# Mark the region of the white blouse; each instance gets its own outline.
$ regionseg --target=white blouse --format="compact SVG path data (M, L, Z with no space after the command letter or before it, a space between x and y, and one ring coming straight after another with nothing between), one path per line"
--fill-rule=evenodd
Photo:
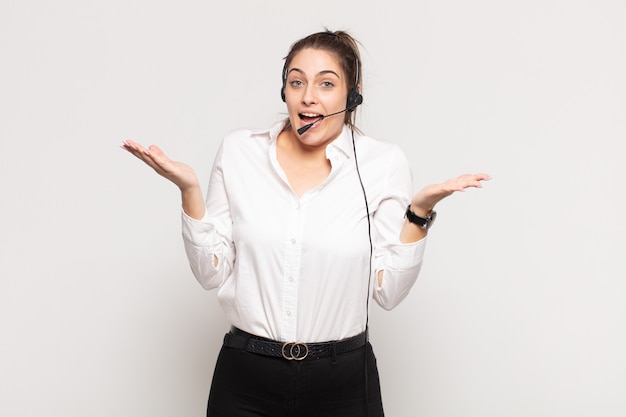
M426 238L411 244L399 243L399 235L412 190L411 172L406 157L398 146L354 133L358 162L369 205L374 253L370 272L370 249L365 201L356 170L351 129L346 125L340 136L326 147L326 154L332 166L329 176L318 186L299 197L292 190L276 156L276 140L285 124L285 120L266 130L238 130L225 137L217 154L209 182L204 219L197 221L183 213L183 240L192 271L204 289L218 288L218 299L232 325L253 334L281 341L317 342L342 339L362 332L366 326L368 287L379 305L390 310L404 299L417 278L422 262ZM384 273L380 288L375 278L382 269ZM219 260L214 267L214 257Z

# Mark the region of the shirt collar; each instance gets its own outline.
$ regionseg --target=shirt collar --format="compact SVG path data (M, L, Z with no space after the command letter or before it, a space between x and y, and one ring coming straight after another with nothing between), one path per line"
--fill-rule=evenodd
M337 138L327 145L326 154L330 160L331 155L335 155L339 152L349 159L353 155L352 142L352 134L351 129L348 125L344 125L340 134ZM281 133L289 119L285 119L276 123L269 128L252 130L252 135L268 135L268 141L271 143L275 143L279 134Z
M332 142L327 146L327 156L330 156L330 152L335 153L335 149L336 150L343 154L347 160L351 158L353 154L352 141L352 129L348 125L344 124L341 134Z

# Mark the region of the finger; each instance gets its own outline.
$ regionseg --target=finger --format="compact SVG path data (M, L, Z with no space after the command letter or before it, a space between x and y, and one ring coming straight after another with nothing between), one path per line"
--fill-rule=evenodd
M478 174L474 174L474 178L475 182L479 185L477 185L478 188L482 188L482 182L491 180L492 178L489 174L485 173L480 173Z
M156 145L152 145L147 149L143 150L142 158L152 167L158 172L163 175L163 173L172 172L172 162Z
M143 150L143 149L142 145L129 139L123 141L123 145L128 148L133 150L138 151Z
M475 181L471 180L473 181L469 181L462 184L463 190L467 189L468 188L482 188L482 185L480 181Z
M154 154L139 144L133 141L129 140L125 140L122 145L123 148L145 163L153 169L159 174L163 175L164 171L163 165L165 165L164 161L160 160L155 160L155 155L157 158L161 155L163 155L162 151L156 147L153 148Z
M143 153L144 149L141 145L133 141L129 140L125 140L122 145L124 149L132 153L136 156L139 157L141 153Z
M465 181L462 184L463 189L472 188L483 188L482 180L478 179L473 179Z
M492 178L488 174L482 173L477 174L464 174L460 176L455 180L451 180L450 183L455 184L459 184L463 186L463 188L473 187L478 188L482 188L482 181L490 180Z
M154 145L150 145L148 148L148 152L153 155L157 155L159 157L166 157L166 155L164 153L158 146Z
M130 148L134 147L134 145L133 141L132 141L128 139L127 139L123 141L123 145L126 147L130 147Z
M125 141L121 146L121 148L127 151L132 154L139 159L143 160L142 153L142 148L140 149L137 145L129 143Z
M162 151L155 145L150 145L147 150L139 144L133 141L129 140L125 140L123 143L123 147L128 150L136 156L141 159L147 162L151 160L158 163L164 161L163 158L167 159Z
M474 174L474 179L478 181L487 181L491 180L491 176L488 174L484 173Z

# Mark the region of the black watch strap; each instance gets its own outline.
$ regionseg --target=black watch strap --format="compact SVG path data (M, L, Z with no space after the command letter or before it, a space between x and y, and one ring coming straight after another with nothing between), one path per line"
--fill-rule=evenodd
M409 205L406 210L405 215L409 222L413 223L425 230L431 227L436 217L436 211L431 211L426 217L422 217L417 215L411 210L411 206Z

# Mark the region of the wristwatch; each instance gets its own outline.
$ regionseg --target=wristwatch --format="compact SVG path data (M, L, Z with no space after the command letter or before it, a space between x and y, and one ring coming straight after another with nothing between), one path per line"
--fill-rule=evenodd
M405 213L405 217L412 223L416 224L418 226L422 229L426 230L430 228L436 218L437 213L434 211L429 212L426 217L422 217L417 215L411 210L411 206L409 205Z

